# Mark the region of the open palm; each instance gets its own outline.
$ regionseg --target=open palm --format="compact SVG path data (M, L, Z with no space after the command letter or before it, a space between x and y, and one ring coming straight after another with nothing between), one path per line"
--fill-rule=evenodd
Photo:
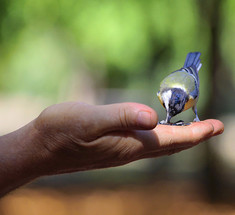
M207 139L215 135L222 133L224 128L220 121L212 119L199 122L195 122L188 126L181 126L157 125L157 115L155 111L145 105L134 103L125 103L97 106L74 102L64 103L52 106L46 109L34 122L36 130L38 130L41 143L47 152L46 163L47 174L52 174L116 166L122 165L138 159L162 156L172 154L190 148Z

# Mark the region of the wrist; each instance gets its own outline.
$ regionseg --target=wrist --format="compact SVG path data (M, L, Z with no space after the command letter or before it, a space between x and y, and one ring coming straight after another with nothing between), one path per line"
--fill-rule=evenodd
M34 127L34 120L25 126L13 132L6 135L0 137L0 195L2 195L17 187L29 182L44 174L43 170L42 165L45 161L46 154L45 153L46 150L40 145L40 140L38 132Z

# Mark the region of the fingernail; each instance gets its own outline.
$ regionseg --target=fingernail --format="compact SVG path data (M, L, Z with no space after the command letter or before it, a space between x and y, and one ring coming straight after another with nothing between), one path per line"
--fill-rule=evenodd
M151 126L152 122L151 124L151 113L149 112L144 111L140 111L138 114L137 121L139 126L145 127L147 126Z
M222 134L224 131L224 129L221 129L219 130L215 132L214 131L214 136L216 136Z

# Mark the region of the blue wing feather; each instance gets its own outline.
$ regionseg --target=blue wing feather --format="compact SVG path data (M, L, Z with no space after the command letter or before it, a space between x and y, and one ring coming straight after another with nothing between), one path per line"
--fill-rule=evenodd
M200 57L201 53L199 52L194 52L192 53L188 53L188 54L185 61L183 68L191 67L197 71L198 72L201 66L200 59Z
M184 64L183 69L186 71L195 78L197 87L199 88L199 77L198 73L202 65L200 59L200 57L201 53L199 52L189 52L187 56Z

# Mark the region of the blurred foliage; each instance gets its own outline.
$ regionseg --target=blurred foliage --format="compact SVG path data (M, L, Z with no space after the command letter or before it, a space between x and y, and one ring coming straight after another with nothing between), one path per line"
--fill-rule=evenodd
M57 100L62 91L70 91L71 80L81 85L89 84L91 79L95 81L95 94L100 89L108 89L107 97L112 98L106 101L117 102L117 94L129 101L135 101L136 97L145 98L144 103L153 106L158 103L156 96L160 81L169 73L182 67L187 53L193 51L200 51L203 66L200 72L200 85L199 116L203 119L227 112L235 112L235 54L234 50L235 44L235 0L147 0L88 0L43 0L39 1L27 0L0 0L0 93L21 93L44 97ZM186 168L188 172L198 170L202 167L207 170L202 174L209 178L207 188L216 190L219 183L213 183L213 170L217 164L203 148L197 148L198 151L189 151L177 158L172 155L170 165L159 159L157 163L151 163L151 172L156 171L158 165L162 167L164 173L168 171L174 172ZM158 111L160 116L163 109L159 107ZM86 79L84 73L91 77ZM221 190L217 189L217 197ZM88 91L81 93L88 95ZM224 192L224 185L220 189ZM226 178L224 173L221 177Z
M209 64L212 32L210 31L209 24L205 19L211 12L208 8L213 1L204 2L199 0L183 0L179 1L163 0L154 0L144 1L130 0L126 1L93 0L88 1L82 0L42 0L37 2L30 0L0 0L0 90L7 92L24 92L37 95L56 97L61 86L69 84L69 77L73 72L80 73L79 61L84 61L87 66L86 72L97 81L97 87L144 89L157 92L160 80L167 74L183 65L186 54L190 51L202 51L203 68L200 73L201 79L201 92L201 96L199 105L205 105L211 91L210 82L212 73L207 72L210 68ZM233 27L235 18L234 11L235 3L231 0L225 0L221 5L220 11L223 15L220 44L222 55L232 74L234 84L235 80L234 49L233 40L235 32Z

